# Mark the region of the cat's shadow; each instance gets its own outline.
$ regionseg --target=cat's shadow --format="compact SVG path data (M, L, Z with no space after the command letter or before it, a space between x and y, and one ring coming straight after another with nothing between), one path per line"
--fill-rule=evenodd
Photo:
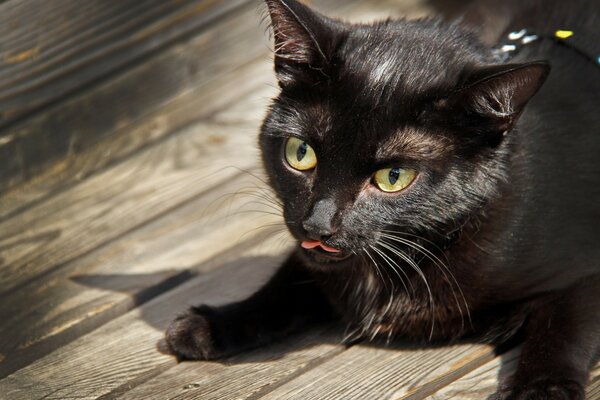
M111 274L107 275L93 274L76 276L71 278L74 282L96 289L129 294L138 308L140 319L155 330L164 331L171 320L190 306L200 304L219 305L244 299L263 284L272 274L281 262L281 257L247 257L224 262L205 275L192 270L170 270L147 274ZM263 347L211 362L220 363L225 365L262 363L275 361L288 357L303 359L302 352L309 352L317 346L325 348L342 345L345 333L340 323L333 323L326 326L316 327ZM365 347L384 348L393 351L414 351L444 347L444 343L425 346L403 341L389 343L379 342L358 341L352 343ZM506 364L503 356L499 376L503 380L513 371L514 355L509 350ZM148 350L169 354L163 338L156 343L156 348ZM141 289L150 282L155 282L150 288ZM143 305L148 301L152 301L151 306ZM163 297L155 297L164 292Z
M247 297L264 284L281 263L282 257L257 256L259 257L244 257L224 262L205 274L192 270L166 269L156 273L140 274L84 274L71 277L74 283L96 289L127 294L133 300L132 305L137 307L140 319L155 330L164 331L171 320L191 306L202 304L219 305L241 300ZM265 347L227 358L224 362L256 362L275 359L300 350L322 344L338 345L343 342L344 330L339 323L311 329ZM368 346L408 349L416 349L419 347L408 343L396 343L389 345L375 342L371 343L361 342L361 345ZM167 352L164 344L161 340L157 345L160 352ZM154 303L150 307L143 304L150 300ZM161 294L165 296L160 299L155 298ZM193 283L192 278L196 278L197 284Z
M259 256L238 258L220 263L212 268L210 272L204 273L188 269L166 268L157 273L137 274L81 274L70 278L73 282L93 289L125 294L129 296L129 306L137 309L139 319L155 330L164 332L169 323L179 314L196 305L205 304L217 306L241 300L247 297L264 284L282 262L282 257ZM335 326L317 327L301 334L293 335L285 340L257 349L215 361L227 364L238 363L254 363L272 361L320 344L339 344L343 337L343 331ZM160 339L156 344L156 351L170 355L164 340ZM150 301L152 305L145 305Z

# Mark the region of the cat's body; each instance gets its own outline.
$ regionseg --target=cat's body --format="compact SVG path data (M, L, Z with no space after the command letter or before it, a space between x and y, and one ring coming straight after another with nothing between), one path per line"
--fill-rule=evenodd
M263 124L260 142L269 179L283 204L286 223L300 245L266 287L246 301L216 309L204 305L177 319L166 334L173 353L185 358L215 358L265 343L308 324L340 317L349 327L349 339L406 337L422 342L468 339L500 344L519 336L524 342L521 364L510 389L498 396L522 399L581 399L588 372L600 349L600 77L600 67L570 47L547 38L525 45L505 63L462 28L431 21L393 21L357 26L326 19L294 1L270 0L268 4L275 32L276 70L282 89ZM508 31L529 28L545 33L568 27L576 33L590 31L600 9L584 11L577 4L558 13L546 2L529 2L538 13L525 12L505 20ZM373 178L380 170L393 170L392 182L400 171L412 177L406 186L392 193L378 189ZM291 137L299 139L298 160L285 160ZM300 163L308 146L317 155L314 164L305 169Z

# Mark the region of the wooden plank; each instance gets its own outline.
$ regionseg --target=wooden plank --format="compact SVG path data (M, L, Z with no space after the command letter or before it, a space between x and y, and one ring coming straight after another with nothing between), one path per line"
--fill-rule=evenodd
M111 394L128 400L154 398L214 400L229 399L256 399L261 395L288 381L345 350L344 346L340 345L341 333L335 330L327 331L316 330L294 336L280 343L274 344L265 348L227 359L225 362L185 362L171 368L132 390L115 391Z
M416 348L407 345L388 348L371 345L358 345L324 363L264 396L260 399L320 399L363 399L367 398L382 399L424 399L434 387L440 388L493 358L493 350L486 346L462 345L434 349Z
M244 257L220 267L205 276L201 276L121 317L114 320L0 381L0 392L12 399L90 399L121 392L126 388L152 378L175 364L173 358L159 353L156 349L157 341L162 340L164 327L173 317L187 306L198 303L222 304L246 297L264 282L281 261L280 257L271 257L272 252L267 252L268 257ZM284 354L256 353L238 359L238 363L249 363L248 375L253 370L265 369L265 363L256 362L257 358L270 360L273 367L280 362L281 369L300 368L315 357L323 357L332 352L339 352L339 347L324 343L320 348L298 349L295 355L284 355L290 347L282 348ZM205 362L201 364L214 374L224 374L231 369L225 364ZM285 378L286 374L279 374L274 379Z
M237 70L238 74L227 81L218 80L200 90L194 90L142 118L124 123L122 129L129 131L125 134L115 133L110 142L95 146L75 156L66 158L27 184L18 186L0 197L0 222L13 218L56 195L66 188L75 185L92 174L123 159L136 149L163 145L162 141L171 134L205 119L214 119L214 116L234 102L258 90L264 93L266 82L273 82L266 63L253 63ZM255 135L263 110L256 108L255 130L246 134ZM252 81L251 77L257 77L256 81Z
M284 227L281 218L272 215L272 208L259 203L252 194L246 195L240 193L247 190L262 196L254 187L257 179L243 175L229 180L217 190L211 190L177 210L164 216L104 247L44 277L43 281L33 281L17 292L1 299L0 318L3 322L0 329L0 378L9 374L139 305L199 273L206 272L215 266L215 262L207 262L211 257L234 258L244 247L259 246L265 238L276 234L278 239Z
M96 163L105 165L111 160L130 153L144 144L165 135L163 123L143 134L139 132L133 138L129 132L138 120L195 86L204 84L216 77L227 73L255 58L257 54L251 46L244 52L236 43L251 39L261 51L266 52L266 38L257 21L255 14L255 0L217 1L213 0L200 4L195 0L198 9L191 14L203 11L199 16L191 16L190 23L199 24L203 21L209 25L199 34L187 39L177 46L172 46L158 52L144 62L117 74L111 75L111 79L100 81L89 88L45 108L43 113L37 113L19 123L15 122L0 132L0 151L13 156L0 159L0 191L30 178L41 171L51 161L78 154L98 142L119 134L126 136L95 159ZM168 38L159 32L148 32L148 38L153 46L163 42ZM53 169L77 171L76 165L69 169L70 159L58 165ZM93 2L118 6L132 6L130 0L122 2ZM57 80L57 84L82 78L75 74ZM176 30L186 30L187 21L178 21ZM180 3L182 13L189 8L190 0ZM218 16L229 22L210 25ZM238 8L237 3L243 6L238 14L229 12L233 8ZM212 101L205 101L205 105L198 112L210 108ZM155 7L176 2L154 2ZM84 2L75 1L80 7L85 6ZM220 96L213 96L213 100L220 102ZM49 7L55 7L54 3L44 2ZM197 114L192 112L188 117L188 121ZM103 59L102 63L109 63L109 59Z
M8 2L0 8L0 26L9 21L20 21L9 34L0 36L0 46L3 50L0 60L0 128L33 109L38 108L169 43L173 40L248 2L248 0L183 0L175 2L167 2L158 0L105 2L85 2L69 0L59 0L51 2L40 0L28 0L28 7L12 7Z
M517 367L520 354L520 348L516 348L498 357L473 371L456 381L440 390L431 396L430 399L435 400L446 400L452 398L470 400L478 400L487 398L496 392L497 388L504 386ZM589 386L586 392L586 399L591 400L600 400L600 362L592 372Z
M256 153L250 150L244 155L230 151L230 147L253 148L255 134L271 89L266 87L245 97L240 90L234 103L230 99L227 110L210 114L209 122L197 122L189 126L179 139L173 139L124 162L100 175L60 194L54 203L39 203L38 214L46 218L38 224L40 230L45 230L44 223L56 223L55 207L72 208L63 225L66 231L79 224L90 211L110 208L119 202L118 198L106 200L106 196L96 196L116 181L144 182L145 187L164 188L164 182L152 180L164 173L148 164L154 158L172 166L167 170L177 173L182 196L192 195L184 202L183 211L169 214L145 227L142 221L139 225L143 228L141 233L125 231L116 243L111 243L99 253L93 253L79 261L76 256L56 271L45 276L42 281L34 280L1 300L0 317L5 323L0 330L0 354L4 354L4 362L0 363L0 377L25 365L34 359L75 338L127 310L161 290L166 290L182 270L165 270L165 265L189 266L202 255L194 252L206 247L206 241L212 237L217 241L216 245L208 246L205 256L237 236L235 230L240 229L237 221L227 220L228 224L218 231L227 232L226 236L212 236L205 231L215 224L208 223L218 215L208 216L208 209L215 214L220 208L207 208L207 204L222 195L221 189L233 193L259 181L249 175L222 187L218 182L228 182L232 176L242 173L233 169L219 170L240 160L240 166L254 165L257 160ZM89 270L98 274L115 272L115 265L134 273L138 265L147 275L140 276L140 282L125 293L112 293L108 295L103 291L84 290L78 283L70 280L71 275ZM77 251L79 237L75 236L57 237L47 245L57 248L73 246ZM148 204L145 196L155 197L151 190L134 199L141 218L153 216L143 214ZM169 243L165 220L172 221L167 226L188 231L174 243ZM206 186L185 187L203 177L210 178L208 186L217 183L217 189L205 195ZM197 157L202 163L195 165L196 173L182 174ZM169 202L177 199L171 197L161 205L169 210L178 207ZM214 148L212 153L202 149L207 137ZM24 222L17 214L12 219L12 224L17 227ZM245 214L239 223L247 222L254 216ZM255 64L245 72L256 76ZM191 111L170 108L166 111L182 113ZM139 254L145 244L153 250L144 250L145 258ZM0 240L3 245L9 246L13 238ZM199 96L190 106L202 106ZM28 243L22 242L22 251L29 252ZM0 248L2 258L10 248ZM223 93L230 86L222 86L218 89ZM135 129L149 129L143 123ZM128 252L130 244L134 246L135 253ZM108 218L106 227L109 232L112 228ZM157 238L158 232L165 234L165 238ZM81 197L87 198L87 202L78 202ZM26 309L21 304L34 304ZM233 158L221 157L222 152ZM103 216L98 215L98 221L102 222ZM217 171L217 175L211 177L212 171ZM201 146L186 147L197 143ZM105 265L112 259L114 264ZM22 326L28 327L24 334ZM237 135L243 135L239 141Z
M231 124L201 122L185 129L160 145L146 150L110 169L91 177L80 184L30 209L26 213L0 223L0 250L0 287L7 292L43 273L59 267L128 232L159 216L184 204L210 187L222 183L225 176L214 172L226 172L229 177L240 173L238 169L226 167L234 166L242 170L256 164L258 158L255 148L255 133L267 98L273 90L267 87L262 91L253 93L251 98L246 100L253 106L248 109L246 104L241 105L249 114L238 113L237 117L239 121Z

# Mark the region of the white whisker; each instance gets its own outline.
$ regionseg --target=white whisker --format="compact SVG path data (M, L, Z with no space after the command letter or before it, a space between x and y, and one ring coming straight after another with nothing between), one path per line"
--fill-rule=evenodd
M382 236L388 239L408 246L424 255L427 258L442 272L444 278L450 287L461 317L462 328L464 329L464 311L465 312L470 323L472 326L472 322L469 307L461 287L450 268L438 257L429 250L421 245L410 240L398 237L398 236L382 233ZM455 289L457 289L462 299L464 306L464 310L458 297ZM383 231L386 232L392 232L398 235L406 234L404 232ZM427 241L427 240L416 235L408 234L408 235Z
M429 297L431 312L432 319L431 324L430 341L433 337L435 326L435 303L433 295L429 284L425 275L414 260L387 242L380 240L379 242L381 246L387 249L401 258L410 266L414 269L423 281L427 289Z

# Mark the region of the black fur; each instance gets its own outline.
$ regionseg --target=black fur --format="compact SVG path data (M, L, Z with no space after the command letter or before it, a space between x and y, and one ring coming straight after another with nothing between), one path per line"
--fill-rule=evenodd
M296 249L270 283L246 301L220 308L199 307L174 322L166 334L173 353L191 359L215 358L260 345L313 323L339 317L350 327L347 339L408 337L419 342L470 340L499 344L522 336L524 343L520 365L510 389L496 395L504 399L583 399L586 380L600 348L600 184L600 68L566 46L547 40L527 46L506 65L468 29L435 20L391 21L356 26L327 18L292 0L267 0L275 37L275 68L281 87L261 128L260 145L271 185L284 205L284 219L297 241L318 240L343 251L334 257L318 250ZM528 1L530 8L538 8L534 18L518 14L505 20L506 29L566 27L582 33L598 20L577 8L556 14L552 2ZM378 169L399 166L419 171L412 185L398 193L383 193L372 184L373 175ZM294 171L285 161L283 148L289 136L301 138L313 147L319 160L315 170Z

